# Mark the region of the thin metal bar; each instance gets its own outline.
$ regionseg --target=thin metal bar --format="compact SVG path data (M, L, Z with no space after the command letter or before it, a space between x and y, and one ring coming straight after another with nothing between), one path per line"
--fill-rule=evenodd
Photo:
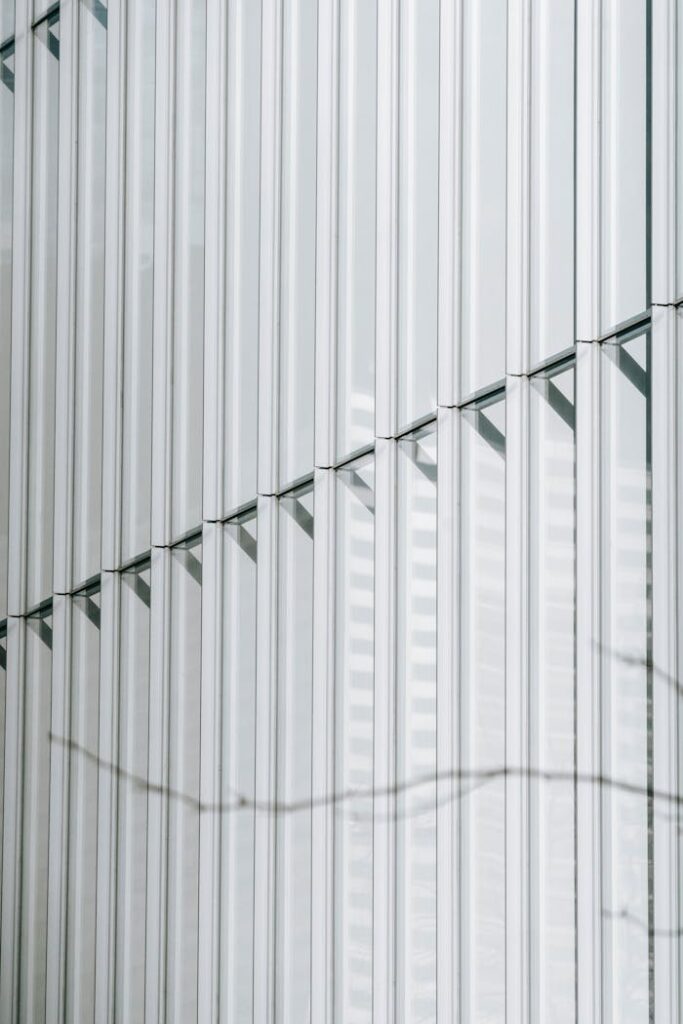
M36 20L32 22L31 27L32 31L34 31L44 23L46 22L50 25L54 24L59 19L60 13L60 0L55 0Z

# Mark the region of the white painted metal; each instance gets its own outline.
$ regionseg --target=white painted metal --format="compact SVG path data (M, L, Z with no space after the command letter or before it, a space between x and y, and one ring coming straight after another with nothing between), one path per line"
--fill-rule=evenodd
M54 547L54 570L53 585L55 593L68 593L74 584L72 573L74 458L74 410L76 322L76 260L78 173L79 20L80 0L67 0L60 8L59 99L59 185L57 263L57 321L55 399Z
M459 335L461 294L459 246L461 225L462 95L462 4L441 3L440 8L440 76L439 111L440 116L439 173L439 258L438 351L438 370L437 393L439 405L450 406L457 404L459 393L460 365L460 344Z
M519 374L529 370L529 354L530 198L530 167L531 133L530 129L531 53L531 4L524 1L510 6L508 11L507 124L507 207L506 369L509 374Z
M26 611L26 594L28 503L29 360L28 341L30 325L31 216L33 62L33 35L31 31L30 0L20 0L16 7L15 34L14 199L14 210L12 234L13 259L12 274L12 315L9 530L8 573L8 614L17 615Z
M204 439L203 462L203 517L208 520L218 520L222 507L225 434L224 360L225 356L225 269L227 110L227 51L228 43L227 28L229 4L221 0L209 0L207 5L206 102L206 205L214 214L206 218L205 233L205 320L204 343Z
M331 0L329 4L321 6L318 15L318 98L316 260L315 440L315 465L326 468L333 464L336 451L336 405L337 399L336 376L337 331L337 272L339 131L338 120L339 98L339 0Z
M652 302L656 304L669 304L681 297L679 284L681 259L679 229L681 221L680 172L677 153L681 151L677 128L682 116L680 97L680 59L681 5L675 0L662 0L652 4L652 227L651 249L652 269Z
M154 331L153 338L151 535L152 545L169 544L171 539L172 408L172 371L174 214L174 137L173 128L175 116L175 2L156 4L155 119L154 262Z
M106 124L107 152L105 191L105 250L104 325L102 471L102 569L115 570L121 562L121 490L123 369L125 218L126 99L126 69L127 0L119 0L109 7L107 13L107 101Z
M378 48L377 89L377 242L376 317L376 364L380 371L376 373L375 431L378 438L393 436L396 430L398 375L397 367L398 289L398 42L399 6L397 0L378 0L377 44Z
M281 163L280 141L282 53L282 0L263 0L262 15L261 152L259 346L259 373L260 391L258 437L258 494L273 494L276 490L279 468L279 328L280 306L279 269L280 230L280 185Z
M587 341L600 337L601 309L600 295L601 289L600 186L600 121L601 73L600 60L601 0L576 0L577 45L576 72L576 248L582 255L576 267L576 338Z

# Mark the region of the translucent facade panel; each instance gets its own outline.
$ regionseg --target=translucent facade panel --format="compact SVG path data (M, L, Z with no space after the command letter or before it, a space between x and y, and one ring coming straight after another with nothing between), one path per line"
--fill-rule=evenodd
M463 7L463 112L461 221L462 227L461 304L461 391L469 394L504 377L505 367L506 249L506 163L507 159L506 92L506 0L491 0L485 4L477 0L465 0Z
M280 298L280 482L292 482L313 469L315 290L317 86L317 0L283 0L282 115Z
M28 606L36 604L52 592L54 497L55 364L57 292L57 175L59 139L59 23L50 17L36 29L33 39L33 168L31 190L31 271L30 294L28 447L27 597Z
M95 957L97 886L98 771L100 674L99 667L100 639L100 594L96 593L76 595L71 601L71 644L70 733L67 890L65 1016L67 1020L93 1020L95 1013Z
M310 490L280 499L279 512L279 585L276 800L282 810L276 818L276 907L275 1004L277 1024L292 1024L310 1021L311 949L311 825L312 713L313 531L313 494Z
M399 443L398 470L397 644L396 697L396 827L397 1005L402 1006L401 1019L406 1024L436 1019L436 788L434 780L436 771L437 708L436 697L437 501L436 428L433 424L427 431Z
M529 645L530 675L529 711L530 759L529 792L530 850L529 870L532 919L529 933L531 938L532 1018L535 1022L550 1020L572 1024L576 1021L575 988L576 983L575 796L574 784L576 729L575 688L576 548L575 420L574 371L571 367L558 374L533 378L530 383L530 493L529 514L530 596Z
M439 50L439 0L404 0L400 5L399 152L398 359L398 424L407 424L436 409L438 242Z
M645 310L649 301L649 283L647 279L648 216L647 209L648 145L648 97L647 76L648 0L634 0L625 4L615 0L602 0L602 93L600 129L602 149L601 184L601 295L602 333Z
M153 280L155 76L155 0L137 0L127 8L125 200L124 293L121 497L121 553L125 561L145 551L150 545L151 483Z
M53 0L0 0L0 1018L24 1024L46 1021L303 1024L501 1023L664 1024L683 1016L683 842L677 832L683 788L683 716L667 683L681 673L683 476L681 310L649 304L648 264L664 281L683 231L683 66L683 0L185 0L116 0L64 1L69 33ZM390 330L377 332L377 285L391 306ZM263 278L263 215L272 229L272 265ZM202 587L203 523L212 548L210 580ZM449 219L444 255L449 281L439 283L439 234ZM576 311L597 337L575 343ZM437 338L444 300L454 336ZM204 437L204 384L211 365L210 412ZM108 537L102 569L101 520L121 535ZM376 217L390 183L391 217ZM204 275L205 226L214 263ZM213 476L204 507L203 458Z
M148 741L150 662L150 570L148 562L142 567L122 574L120 589L120 622L118 716L119 730L117 762L121 770L117 791L117 864L115 938L114 1019L122 1024L144 1024L145 988L145 931L147 852L147 788L137 783L148 778Z
M42 617L28 618L26 633L22 781L21 870L21 889L18 1020L22 1024L40 1024L45 1021L46 1007L47 915L48 891L50 774L50 747L52 679L51 671L52 619L51 614Z
M462 443L460 477L461 505L460 578L460 769L473 777L471 787L463 781L463 793L459 802L461 846L460 908L460 940L462 983L461 1019L477 1022L505 1019L505 782L502 774L505 764L505 428L504 401L464 411L462 418ZM479 774L501 772L483 781Z
M652 657L651 584L651 493L649 336L644 335L622 345L603 346L602 441L604 455L603 480L603 610L601 714L601 770L608 783L602 789L602 839L603 861L602 895L604 999L609 1018L629 1024L643 1024L651 1019L648 930L652 927L650 860L652 806L647 794L652 772L651 672L647 669Z
M359 792L359 796L345 803L336 817L334 847L334 1020L356 1024L372 1020L373 909L373 798L374 632L374 460L370 458L350 465L337 473L336 562L335 730L335 793Z
M530 231L530 344L532 365L574 344L574 291L575 149L575 12L573 2L559 3L547 0L531 8L531 68Z
M174 537L184 534L201 522L202 507L203 377L204 271L204 217L206 46L206 0L187 0L176 6L175 157L173 311L172 345L173 371L172 529Z
M226 457L223 504L226 511L242 505L256 495L259 299L260 102L261 38L261 5L248 0L239 0L228 5L227 172L225 382L225 447Z
M253 808L256 762L255 738L256 730L256 517L254 512L249 517L225 527L223 575L224 584L222 722L221 781L220 803L229 807L237 799L248 801L241 811L221 815L220 965L220 1019L227 1024L239 1020L251 1021L253 1016L254 952L254 863L255 819Z
M200 722L201 667L201 544L174 548L171 557L171 648L170 652L168 777L170 790L183 794L183 799L170 799L168 807L168 876L166 964L166 1019L174 1024L183 1024L197 1016L199 838Z
M345 0L339 10L339 61L338 229L337 436L338 455L351 453L374 439L375 348L376 166L377 82L377 0Z
M100 8L91 8L82 0L79 6L79 76L76 277L76 302L74 448L73 580L78 583L96 573L100 566L102 503L102 414L104 307L104 234L106 146L105 131L106 107L106 54L107 44L106 17Z
M10 371L12 320L12 238L14 95L14 54L0 53L0 620L7 614L7 588L9 509L10 403Z

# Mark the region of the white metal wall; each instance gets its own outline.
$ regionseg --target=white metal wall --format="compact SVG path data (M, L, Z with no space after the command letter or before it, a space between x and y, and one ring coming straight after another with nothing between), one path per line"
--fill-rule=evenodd
M683 1021L680 650L683 240L683 1L654 0L0 0L0 1004L2 1021L482 1022Z

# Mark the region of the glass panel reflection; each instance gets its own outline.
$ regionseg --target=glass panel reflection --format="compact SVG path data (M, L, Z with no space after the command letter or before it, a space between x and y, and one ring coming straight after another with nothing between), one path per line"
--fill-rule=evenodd
M276 800L281 809L276 818L276 1018L278 1024L299 1024L310 1020L311 902L311 807L312 706L313 538L313 491L308 489L280 499L279 507L279 590Z
M50 783L50 744L52 685L52 614L50 609L46 614L28 618L26 631L22 782L21 849L21 901L19 943L19 1018L22 1023L41 1024L46 1020L46 985Z
M98 779L100 676L100 591L80 593L71 599L70 732L71 754L69 764L69 780L66 975L65 1016L68 1020L93 1020L95 1015L95 973L97 874Z
M199 842L199 817L201 673L201 598L202 556L201 537L171 550L171 640L170 647L168 781L170 790L184 794L185 800L169 799L168 806L168 887L166 963L167 1021L180 1024L197 1017Z
M611 1017L625 1024L643 1024L651 1019L651 994L649 930L652 926L651 834L653 809L648 794L652 776L651 660L652 646L651 591L650 336L643 335L621 345L602 346L603 387L603 449L605 456L603 475L603 675L601 699L601 737L602 773L610 782L602 790L602 833L603 855L602 904L604 947L605 1000Z
M532 995L532 1020L574 1023L576 1016L575 1000L576 910L575 887L575 795L574 784L576 723L575 702L575 503L575 417L574 368L536 377L530 381L530 425L531 437L529 525L530 593L529 648L530 662L530 779L529 784L530 846L529 872L532 918L530 926ZM543 779L547 772L553 780Z
M374 461L371 457L351 464L337 472L336 569L335 748L334 793L356 792L371 794L373 783L374 637ZM334 879L334 976L335 1020L358 1024L372 1019L373 801L371 795L347 800L339 807L335 818Z
M150 568L148 562L121 575L120 602L119 689L119 725L118 764L121 770L118 787L118 811L115 964L115 1020L121 1024L144 1024L145 966L145 930L140 923L145 921L147 889L146 882L147 860L147 788L133 780L148 780L148 762L149 690L150 672Z
M226 807L243 798L248 805L238 811L222 814L221 821L220 971L222 993L219 1001L221 1021L251 1020L253 1012L254 868L255 817L252 803L255 798L256 661L256 511L224 527L223 569L224 591L223 620L223 675L222 700L221 803Z
M437 438L435 424L398 443L398 453L396 747L396 828L397 1002L402 1008L402 1020L407 1023L436 1019L436 735L436 609L437 587L436 537L437 523Z
M460 905L461 909L460 942L462 969L462 1019L477 1022L505 1019L505 787L502 773L505 765L505 405L501 396L492 403L464 410L462 418L461 512L462 516L460 549L461 571L460 611L461 623L461 707L460 766L464 773L501 772L479 785L475 774L469 793L465 787L460 803L461 854Z

